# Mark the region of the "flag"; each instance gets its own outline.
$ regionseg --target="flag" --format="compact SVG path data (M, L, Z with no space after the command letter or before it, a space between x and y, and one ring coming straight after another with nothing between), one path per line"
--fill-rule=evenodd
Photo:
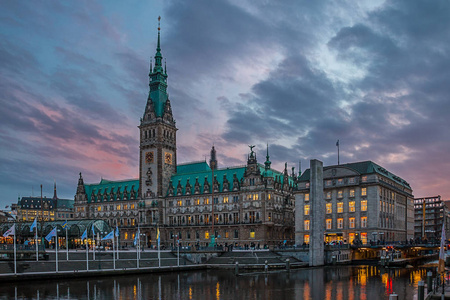
M140 232L139 227L138 230L135 236L134 242L134 246L136 246L138 243L139 236Z
M37 218L35 218L30 228L30 232L34 231L33 230L37 225Z
M8 237L10 235L15 235L15 223L12 227L3 234L3 237Z
M82 241L87 238L87 228L82 235L81 238Z
M92 224L92 231L94 237L95 235L94 224Z
M104 240L110 240L114 239L114 230L109 233L103 238L101 239Z
M53 237L56 236L56 227L44 238L49 242L50 242Z
M67 225L67 222L66 220L62 226L62 227L64 230Z
M117 225L116 224L115 236L118 237L119 237L119 229Z
M339 140L337 140L336 145L338 148L339 146Z
M445 223L443 223L441 237L440 250L439 254L439 258L438 273L439 273L443 274L445 271L445 227Z
M160 244L160 232L158 227L157 229L157 235L158 247Z

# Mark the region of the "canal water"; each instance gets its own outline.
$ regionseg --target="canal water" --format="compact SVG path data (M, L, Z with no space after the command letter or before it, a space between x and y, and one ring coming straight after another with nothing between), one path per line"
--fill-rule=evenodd
M301 269L266 274L260 273L245 273L235 276L234 271L217 270L154 274L130 276L100 277L96 279L83 280L77 279L72 280L38 281L0 284L0 299L87 299L91 300L104 299L178 299L209 299L213 300L236 299L275 299L279 300L292 299L332 300L383 299L388 299L390 294L394 292L399 295L399 299L416 299L418 280L425 280L427 270L423 268L413 269L385 269L374 266L341 266Z

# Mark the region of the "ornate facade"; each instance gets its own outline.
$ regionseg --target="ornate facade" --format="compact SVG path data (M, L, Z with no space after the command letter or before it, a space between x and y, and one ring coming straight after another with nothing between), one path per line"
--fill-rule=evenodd
M167 70L162 64L162 57L160 45L160 31L158 27L158 38L154 66L150 65L149 82L149 94L143 116L140 121L140 159L139 178L121 181L102 180L96 184L85 184L80 173L75 201L75 214L77 218L87 218L104 219L112 226L118 225L121 230L121 245L131 245L137 226L145 237L145 243L149 246L156 246L156 228L160 228L162 245L172 246L177 238L186 246L204 246L211 242L213 235L216 242L223 245L277 245L281 243L294 243L294 198L293 193L297 177L294 173L288 174L287 165L282 173L271 169L268 150L265 163L261 164L257 162L256 154L251 145L246 166L218 168L215 148L212 147L209 166L206 161L183 164L177 164L177 152L176 139L177 129L167 91Z

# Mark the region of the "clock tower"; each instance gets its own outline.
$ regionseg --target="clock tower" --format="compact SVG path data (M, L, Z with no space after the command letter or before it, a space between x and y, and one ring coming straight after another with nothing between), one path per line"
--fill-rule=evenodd
M139 127L140 131L140 149L139 194L141 199L150 198L165 197L171 177L176 171L176 134L177 128L173 118L171 106L167 91L167 68L162 66L162 57L160 45L160 26L158 26L158 36L154 68L150 63L149 84L150 89L143 117L141 118Z

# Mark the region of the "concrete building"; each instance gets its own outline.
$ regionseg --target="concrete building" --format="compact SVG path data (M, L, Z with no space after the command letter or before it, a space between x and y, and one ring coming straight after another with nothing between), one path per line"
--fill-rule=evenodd
M442 224L445 222L446 237L450 237L450 209L448 204L442 200L440 195L437 196L420 198L414 199L415 221L415 227L414 236L417 241L422 240L435 241L439 241L441 237Z
M288 174L287 164L282 172L271 169L268 148L264 164L258 163L254 146L250 146L247 162L240 166L218 167L216 149L212 146L209 164L205 161L178 164L176 138L178 129L176 125L167 91L167 70L163 67L160 43L160 33L159 28L156 52L154 59L155 64L150 66L149 94L142 118L138 127L140 132L139 163L139 178L126 180L112 181L103 179L98 183L86 185L80 172L74 206L76 218L86 218L105 219L112 227L119 226L121 233L121 244L130 245L138 226L145 239L145 245L156 246L157 226L160 230L162 243L168 246L173 245L179 239L183 245L204 246L214 242L224 245L242 245L255 246L289 244L294 243L294 200L293 191L297 177L294 173Z
M365 244L371 241L405 241L414 237L414 208L412 190L409 184L404 180L371 161L360 162L323 167L323 187L325 210L325 217L323 221L325 228L324 242L340 241L351 243L356 240ZM308 168L300 177L297 183L298 195L296 195L296 223L295 227L296 244L309 243L312 222L311 215L310 186L310 171Z

